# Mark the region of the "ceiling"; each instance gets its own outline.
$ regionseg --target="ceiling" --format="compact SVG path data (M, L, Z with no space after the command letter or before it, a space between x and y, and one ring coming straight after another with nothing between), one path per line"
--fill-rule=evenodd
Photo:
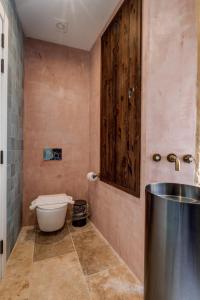
M86 50L90 50L98 36L101 32L120 1L118 0L15 0L18 13L25 35L29 37L51 42L77 48Z

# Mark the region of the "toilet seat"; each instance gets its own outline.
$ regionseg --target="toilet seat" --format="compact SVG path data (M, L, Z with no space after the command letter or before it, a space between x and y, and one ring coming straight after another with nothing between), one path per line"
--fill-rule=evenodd
M51 232L56 231L60 229L64 226L65 223L68 204L73 204L74 202L71 197L66 195L67 194L60 194L58 195L46 195L40 196L32 202L30 206L30 210L36 210L37 219L40 230L46 232Z
M44 210L49 210L58 209L63 207L67 205L67 201L66 203L60 204L50 204L38 205L37 208Z
M64 204L64 206L69 203L74 204L72 197L65 194L58 194L56 195L44 195L40 196L33 201L32 201L30 206L30 210L33 210L37 208L38 207L44 210L46 206L47 207L46 209L53 209L59 208L63 206Z

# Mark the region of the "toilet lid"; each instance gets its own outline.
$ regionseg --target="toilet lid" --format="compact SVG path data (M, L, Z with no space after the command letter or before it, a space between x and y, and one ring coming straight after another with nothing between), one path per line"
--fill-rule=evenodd
M41 209L47 210L48 208L48 210L51 209L49 210L53 209L51 210L56 209L66 206L67 206L67 203L63 203L61 204L50 204L38 205L37 207Z

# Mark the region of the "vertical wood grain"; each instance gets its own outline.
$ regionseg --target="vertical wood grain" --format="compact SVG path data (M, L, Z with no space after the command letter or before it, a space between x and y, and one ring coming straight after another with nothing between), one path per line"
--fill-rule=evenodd
M138 197L140 196L140 170L141 124L141 0L126 0L121 7L102 37L102 80L101 103L101 179ZM131 87L134 91L130 98L129 91Z

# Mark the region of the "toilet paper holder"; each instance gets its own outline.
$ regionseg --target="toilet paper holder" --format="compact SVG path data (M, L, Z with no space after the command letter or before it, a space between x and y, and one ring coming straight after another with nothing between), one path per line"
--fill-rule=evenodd
M100 173L93 172L89 172L87 175L87 180L91 182L94 182L98 180L99 178L100 180Z

